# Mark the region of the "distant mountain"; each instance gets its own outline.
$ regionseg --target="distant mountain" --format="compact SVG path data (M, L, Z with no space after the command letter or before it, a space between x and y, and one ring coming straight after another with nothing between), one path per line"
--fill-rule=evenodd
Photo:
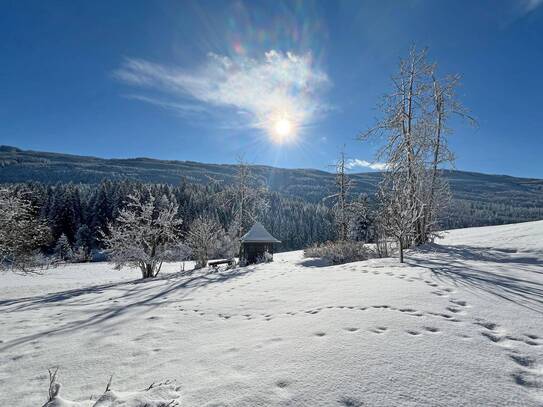
M122 159L106 159L84 156L23 150L9 146L0 146L0 183L12 183L34 181L52 184L57 182L98 183L104 179L130 179L154 183L179 184L183 179L195 183L207 183L215 180L226 183L232 182L236 169L235 165L221 164L209 164L190 161L175 161L144 158ZM543 218L543 180L451 170L444 173L449 180L456 206L460 205L474 212L474 221L469 225L501 223L508 221L533 220ZM334 187L334 174L314 169L287 169L268 166L253 165L253 173L272 190L313 202L317 202L332 192ZM355 183L355 193L366 193L371 196L375 191L382 174L375 172L350 175ZM525 214L519 217L509 215L520 210ZM477 216L476 211L484 211L485 215ZM492 217L490 219L476 220L488 216ZM460 226L466 226L464 221Z

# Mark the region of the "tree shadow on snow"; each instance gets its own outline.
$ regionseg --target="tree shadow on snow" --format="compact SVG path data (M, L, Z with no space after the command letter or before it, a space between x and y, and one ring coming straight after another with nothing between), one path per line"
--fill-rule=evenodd
M543 254L537 253L519 253L513 250L507 250L460 245L454 246L431 244L417 250L414 254L406 263L411 265L430 269L436 278L468 289L473 292L490 294L538 312L543 314Z
M91 311L91 315L82 319L64 323L58 318L57 325L47 330L0 344L0 352L43 337L76 331L83 328L99 325L134 310L142 308L146 311L169 304L180 304L186 296L196 289L215 284L223 283L245 275L253 271L251 267L233 269L223 272L215 272L209 271L204 273L188 275L182 272L167 274L151 279L144 280L140 279L103 284L31 297L20 298L0 301L0 313L7 313L34 310L42 310L50 306L52 315L58 310L57 305L78 307L85 306L94 306L95 312ZM111 290L111 296L92 296L92 294L103 294ZM169 300L168 295L175 293L175 298Z

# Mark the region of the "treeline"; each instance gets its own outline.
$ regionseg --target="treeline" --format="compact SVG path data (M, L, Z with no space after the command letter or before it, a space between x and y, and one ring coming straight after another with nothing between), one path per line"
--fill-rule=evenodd
M153 196L178 203L178 217L182 220L179 233L186 234L194 220L200 217L212 218L226 230L235 220L235 214L218 199L224 190L222 186L215 184L201 185L184 182L177 186L158 184L148 184L131 181L114 181L106 180L98 184L87 184L59 183L53 186L40 183L13 184L13 191L26 197L31 203L36 216L50 228L51 240L43 249L45 253L52 253L67 242L71 247L87 247L94 251L103 249L103 243L100 238L100 230L106 230L109 222L114 221L127 202L128 196L138 192L142 193L150 191ZM286 197L278 193L265 191L265 199L268 205L259 212L259 219L273 235L283 242L278 247L279 251L300 249L315 243L334 239L333 223L334 217L332 210L323 204L308 203L296 198Z
M443 215L441 223L443 229L451 229L473 227L507 224L525 222L543 219L543 207L534 206L520 206L501 203L495 203L457 199L453 199L449 207Z

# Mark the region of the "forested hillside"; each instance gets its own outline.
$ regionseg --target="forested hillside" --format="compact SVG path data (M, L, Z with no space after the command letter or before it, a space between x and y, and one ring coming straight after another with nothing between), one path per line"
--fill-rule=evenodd
M25 151L10 146L0 146L0 183L15 183L35 181L50 185L58 183L97 184L104 180L133 180L151 183L178 185L183 181L207 186L216 182L230 184L236 173L236 165L199 163L188 161L170 161L145 158L123 159L108 159L43 152ZM453 197L452 205L442 222L444 227L450 228L500 224L543 219L543 180L459 171L444 171L445 178L449 181ZM312 169L286 169L255 165L250 168L258 180L272 192L280 193L284 197L294 197L309 203L318 203L326 196L333 192L335 174ZM353 194L366 193L371 199L382 174L375 172L350 175L354 183Z
M94 249L103 247L99 238L99 230L107 230L108 223L114 220L126 203L128 195L139 191L144 193L149 187L151 194L159 198L163 197L179 204L178 215L182 222L180 233L185 235L193 221L200 216L213 219L227 230L233 221L233 214L220 203L219 197L222 187L215 185L202 185L185 183L175 186L163 184L144 184L132 181L111 181L107 180L97 184L65 184L47 185L40 183L18 184L15 188L31 201L38 217L50 227L52 236L46 251L52 251L62 235L66 236L70 245L77 247L82 246ZM321 203L316 204L305 202L300 199L285 197L275 192L267 192L265 198L267 205L259 211L259 218L282 243L277 248L281 250L290 250L306 247L314 243L334 239L333 212Z

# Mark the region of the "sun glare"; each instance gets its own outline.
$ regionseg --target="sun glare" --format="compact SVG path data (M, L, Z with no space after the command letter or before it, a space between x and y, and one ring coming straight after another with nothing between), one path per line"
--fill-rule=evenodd
M293 121L288 118L284 117L280 117L272 122L272 129L271 133L272 139L275 143L282 144L291 141L295 138L296 134L295 127Z
M278 135L283 137L287 136L291 133L292 129L292 125L290 121L287 119L282 119L278 120L275 124L275 130Z

